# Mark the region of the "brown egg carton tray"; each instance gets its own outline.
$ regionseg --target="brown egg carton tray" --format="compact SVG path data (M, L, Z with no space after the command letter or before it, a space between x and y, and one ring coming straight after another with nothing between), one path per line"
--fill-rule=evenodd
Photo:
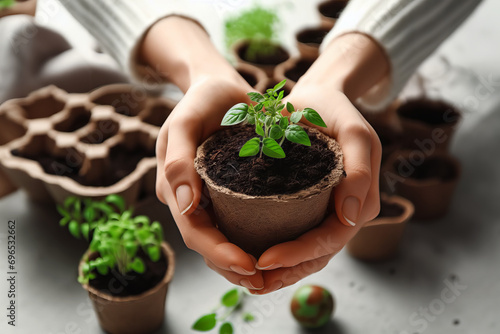
M121 194L129 204L133 204L143 197L154 195L156 172L155 143L161 126L175 106L175 101L147 95L143 89L129 85L120 85L105 86L88 94L70 94L53 86L46 87L36 91L25 98L10 100L0 106L0 170L16 186L25 190L31 198L38 201L62 203L70 195L99 199L109 194Z

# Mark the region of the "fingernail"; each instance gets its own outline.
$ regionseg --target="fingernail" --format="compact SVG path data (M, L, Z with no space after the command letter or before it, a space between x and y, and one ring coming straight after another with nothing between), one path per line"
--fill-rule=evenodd
M265 287L256 288L258 287L253 286L251 282L247 279L243 279L240 281L240 285L250 290L261 290Z
M183 215L192 207L193 203L193 194L191 188L187 185L180 185L176 190L176 197L179 210L181 213L181 215Z
M267 293L271 293L274 292L278 290L283 286L283 282L281 281L275 281L270 287L263 292Z
M252 275L256 273L256 272L255 268L254 270L250 272L239 266L235 265L231 265L229 268L233 271L241 275Z
M360 207L360 203L358 199L354 197L349 197L344 200L343 207L342 206L343 215L345 219L351 226L355 226L357 224L355 223L358 218Z
M264 267L262 267L257 264L256 264L255 268L259 270L271 270L283 267L283 265L281 264L275 264L277 263Z

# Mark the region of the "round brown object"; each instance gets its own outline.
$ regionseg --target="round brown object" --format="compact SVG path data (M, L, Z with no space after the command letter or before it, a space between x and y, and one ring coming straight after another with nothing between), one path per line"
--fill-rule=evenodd
M314 28L307 28L303 29L296 34L297 47L299 51L302 58L315 60L319 55L319 49L322 42L325 37L331 29L326 27L318 27Z
M242 41L233 45L232 51L239 65L240 64L249 64L257 67L261 69L265 72L268 77L272 77L276 66L288 60L290 56L288 51L281 46L277 45L278 54L274 55L263 57L254 61L249 60L245 58L245 53L249 45L249 41Z
M414 205L408 200L398 196L389 196L383 193L381 196L381 211L378 217L366 224L354 237L347 245L347 250L352 256L365 261L379 261L391 259L397 254L406 223L410 220L414 212Z
M252 196L236 192L217 184L209 177L203 161L207 153L205 147L215 136L208 138L198 149L195 161L195 168L205 182L209 190L215 213L218 220L218 227L227 238L247 252L258 257L267 249L276 244L292 240L314 227L324 219L332 190L344 178L343 163L343 156L340 147L336 141L315 129L311 128L310 133L328 144L329 149L335 152L338 162L337 167L318 183L308 188L291 194L266 196ZM227 129L225 135L230 136L233 129Z
M173 276L175 268L175 262L174 253L170 246L164 241L161 246L162 251L168 262L167 270L161 282L144 293L135 296L123 297L116 297L102 292L92 287L88 283L82 286L88 292L101 327L107 332L111 334L141 334L151 333L160 327L164 319L166 295L168 290L168 285ZM82 266L85 258L91 256L92 252L89 250L85 254L80 263L79 268L79 274L82 275Z

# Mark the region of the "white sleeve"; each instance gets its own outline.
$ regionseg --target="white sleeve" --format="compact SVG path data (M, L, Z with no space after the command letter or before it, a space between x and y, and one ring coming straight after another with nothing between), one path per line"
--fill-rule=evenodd
M385 51L389 58L391 67L390 76L386 78L359 100L365 108L374 110L383 108L393 101L418 67L473 11L481 0L382 0L351 0L332 30L325 39L322 45L323 48L336 37L351 32L361 32L375 39Z
M171 5L163 0L156 0L157 7L154 1L122 0L59 0L63 5L98 41L103 50L114 58L130 77L136 80L155 83L161 79L151 77L152 72L137 61L138 49L143 38L151 26L159 20L170 15L177 15L187 17L185 6L180 6ZM192 18L196 23L198 18Z

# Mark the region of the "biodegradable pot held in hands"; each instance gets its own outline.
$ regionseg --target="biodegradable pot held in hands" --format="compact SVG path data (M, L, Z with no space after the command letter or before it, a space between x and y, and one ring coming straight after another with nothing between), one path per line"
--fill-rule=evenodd
M404 101L397 109L397 114L400 120L404 134L402 144L404 148L432 151L447 151L453 135L460 120L460 113L451 105L442 101L432 100L423 98Z
M36 11L37 0L16 0L15 3L8 7L2 8L0 5L0 18L11 15L20 15L18 14L34 16Z
M195 163L195 168L208 187L217 220L218 227L229 240L257 258L273 245L292 240L319 224L325 217L332 190L344 177L342 152L337 142L316 129L298 125L302 117L319 127L327 127L318 112L310 108L296 110L290 102L285 105L290 116L282 114L285 106L282 102L285 79L263 94L255 92L249 93L250 98L257 105L240 103L232 107L223 118L221 125L228 126L246 122L250 125L241 125L220 131L209 138L198 148Z
M166 242L161 243L161 250L166 261L167 269L164 276L159 283L154 286L149 287L146 291L137 295L129 296L114 296L107 292L94 287L90 284L84 284L83 288L87 290L100 324L105 331L112 334L132 334L151 333L160 327L163 321L165 313L165 302L169 284L174 274L175 264L174 252ZM91 258L97 255L89 250L85 254L79 266L79 274L82 275L82 267L86 258ZM120 283L126 285L127 281L124 283L117 278L114 285L107 289L122 289ZM125 279L133 279L133 277L126 276Z
M410 220L414 212L414 205L408 200L398 196L391 196L381 193L381 208L380 213L377 218L367 223L354 237L347 245L347 251L354 257L366 261L381 261L393 258L398 254L399 247L406 223Z
M423 220L430 219L437 219L443 217L448 211L452 197L461 173L461 169L459 161L453 157L445 153L436 153L430 156L425 156L423 152L415 150L411 151L397 151L391 155L382 167L381 176L381 187L387 192L393 192L411 201L415 207L415 211L414 218Z

